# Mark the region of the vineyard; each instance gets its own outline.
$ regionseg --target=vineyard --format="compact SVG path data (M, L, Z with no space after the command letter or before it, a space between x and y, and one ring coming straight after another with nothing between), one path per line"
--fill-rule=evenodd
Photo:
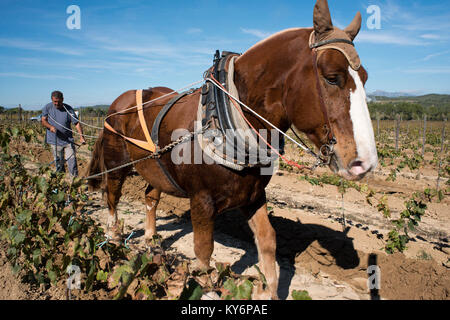
M265 297L265 279L257 265L258 255L248 226L238 212L228 212L217 218L215 233L215 247L209 272L200 272L195 268L188 200L163 195L157 214L158 235L151 244L144 243L145 205L143 201L146 184L135 172L128 177L124 187L119 212L125 237L123 242L111 242L105 235L107 212L101 193L89 193L82 179L71 180L63 174L55 174L50 148L44 144L45 133L40 123L4 121L0 125L0 235L0 264L4 265L0 275L0 298L33 299L251 299ZM282 162L267 189L271 222L277 234L277 260L280 278L279 296L283 299L369 299L374 297L368 286L368 267L375 264L382 270L379 294L382 299L450 299L450 250L449 235L450 215L450 154L447 149L449 125L446 121L397 120L373 120L379 158L378 169L360 182L344 181L326 168L319 168L315 172L299 171ZM313 164L312 158L287 141L286 156L300 164ZM82 174L86 168L95 139L88 139L88 144L77 149L78 165ZM84 133L95 138L99 131L85 126ZM95 126L102 122L100 117L82 119Z

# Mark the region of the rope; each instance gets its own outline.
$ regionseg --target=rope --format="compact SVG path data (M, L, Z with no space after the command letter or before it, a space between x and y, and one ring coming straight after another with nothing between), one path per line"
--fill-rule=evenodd
M129 249L128 244L127 246L127 241L130 240L133 235L134 235L135 231L132 231L129 236L125 239L124 244L127 249Z
M196 85L204 82L204 80L202 80L189 84L189 85L173 91L162 96L151 100L147 102L143 103L143 106L171 95L178 92L178 91L182 91L188 88L191 88ZM82 121L71 114L63 104L64 109L66 110L71 117L79 122L84 125L94 128L98 130L102 130L105 128L91 125ZM125 112L133 109L137 107L138 106L134 106L127 109L123 110L120 111L107 116L104 120L105 120L117 114L121 114ZM59 123L49 115L50 118L56 123L67 130L68 130L79 135L81 135L77 132L71 129L66 127ZM99 137L95 136L92 136L84 134L82 136L93 139L97 139Z
M196 85L204 82L204 80L194 82L190 84L189 85L173 91L157 98L151 100L142 104L144 106L158 100L162 99L175 93L178 93L178 91L182 91L186 89L191 88ZM103 130L105 128L101 127L98 127L90 125L82 121L75 117L68 111L64 105L63 106L70 116L75 119L82 124L99 130ZM125 112L133 109L137 107L138 106L134 106L129 108L128 108L112 114L107 116L104 120L106 121L109 118L115 115L124 113ZM59 123L49 115L50 118L56 123L62 127L70 131L79 135L81 135L79 133L74 131L71 129L66 127ZM96 136L92 136L83 134L82 136L94 139L95 139L99 138Z
M93 139L97 139L99 137L97 136L92 136L84 134L81 134L75 131L74 131L70 128L68 128L58 122L52 117L48 113L48 117L52 120L57 124L67 130L71 131L71 132L79 135L85 137Z
M74 216L73 214L70 218L69 223L68 221L68 226L72 226L70 225L72 224L74 220Z
M153 155L153 154L143 158L127 163L111 169L109 169L103 172L96 174L84 178L82 178L87 180L92 179L117 170L133 165L137 163L145 160L152 159Z
M164 98L180 91L183 91L187 89L191 88L196 85L204 82L204 80L202 80L189 84L189 85L171 92L157 98L151 100L142 104L142 106L144 106L153 102ZM137 106L138 105L131 107L124 110L119 111L107 116L105 119L105 121L109 118L115 115L125 113L123 112L129 111L136 108Z
M106 240L96 246L100 248L102 248L111 238L112 240L112 237L108 235L106 235Z
M284 136L290 140L299 147L305 151L311 154L311 150L308 148L300 144L293 139L274 125L256 112L238 99L228 92L223 88L220 83L218 84L214 81L218 81L214 79L206 79L206 81L209 81L226 94L231 98L244 107L256 116L265 122Z
M168 151L176 146L189 140L196 135L205 133L204 132L208 129L209 125L207 125L200 130L196 132L192 132L187 135L180 138L169 144L163 148L147 156L119 166L87 177L82 179L88 180L108 173L114 171L130 166L142 161L150 159L155 159L160 157L164 153Z
M74 116L73 115L73 114L69 112L69 109L68 111L64 104L63 103L63 106L64 108L71 117L79 122L84 125L90 127L94 128L98 130L103 130L103 127L97 127L89 124L82 121L78 118ZM80 108L81 110L81 107Z
M312 170L320 163L318 162L311 168L297 163L288 159L282 155L269 143L262 137L254 127L248 120L239 108L237 107L236 102L240 103L242 105L252 112L252 113L271 126L283 135L288 138L292 141L297 145L309 153L315 154L307 148L298 143L271 123L263 117L261 116L232 95L226 91L224 87L211 75L211 79L206 79L206 81L210 81L212 83L218 88L230 97L231 97L234 105L239 112L247 123L254 131L264 143L268 146L286 163L291 166L297 167L299 170L308 169ZM317 159L320 160L320 158Z
M239 103L258 117L267 123L298 146L318 159L317 163L311 168L305 166L289 160L283 156L264 139L247 119L239 108L237 108L245 120L253 129L260 138L281 158L289 165L294 166L301 170L306 169L312 170L321 163L321 159L317 157L317 155L308 148L300 144L279 129L263 117L229 93L222 87L214 82L218 80L206 79L204 81L209 81L216 86L231 98L236 107L235 101ZM200 129L200 132L194 132L187 136L182 137L176 141L170 144L157 152L142 158L96 174L83 178L86 180L92 179L117 170L130 166L145 160L159 158L160 154L164 153L178 144L183 142L188 138L190 138L196 134L204 132L207 128L207 127ZM174 91L162 96L144 103L145 104L161 99L176 92ZM128 110L134 109L137 106L109 115L106 119L116 114L119 114ZM192 87L192 85L202 83L203 79L190 85L178 90L180 90Z

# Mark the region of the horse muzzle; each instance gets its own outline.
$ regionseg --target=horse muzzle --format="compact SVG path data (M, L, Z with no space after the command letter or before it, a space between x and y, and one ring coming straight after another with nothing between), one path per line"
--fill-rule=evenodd
M346 168L340 164L340 162L337 156L333 155L330 162L330 167L332 171L347 180L354 181L358 181L362 179L369 173L374 170L377 166L378 159L372 159L368 160L362 159L356 159L350 162L349 166Z

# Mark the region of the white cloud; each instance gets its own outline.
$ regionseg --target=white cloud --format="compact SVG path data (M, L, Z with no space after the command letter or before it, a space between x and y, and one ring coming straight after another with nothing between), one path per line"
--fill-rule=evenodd
M404 73L413 74L450 74L450 67L446 66L441 66L443 67L439 67L419 68L414 68L402 70Z
M438 40L442 39L442 37L438 35L434 34L424 34L420 36L421 38L425 39L434 40Z
M257 37L261 39L267 38L268 37L274 33L272 32L268 32L256 29L250 29L242 28L242 27L240 28L243 33L252 35Z
M79 56L84 54L83 52L78 50L74 50L69 47L57 47L41 42L27 40L14 38L0 38L0 47L5 47L21 49L26 50L41 51L45 51L54 52L66 55L70 55Z
M445 51L432 54L426 56L422 61L427 61L439 56L440 56L450 53L450 50Z
M191 27L193 28L189 28L186 32L186 33L191 34L195 34L202 33L203 31L202 29L198 28Z
M376 31L362 31L355 40L355 42L365 43L388 44L410 46L424 46L428 44L428 43L415 37L411 36L397 35L399 34Z
M69 76L56 75L40 74L34 74L19 72L0 72L0 77L10 77L27 78L32 79L51 80L58 79L71 80L75 80L76 78Z

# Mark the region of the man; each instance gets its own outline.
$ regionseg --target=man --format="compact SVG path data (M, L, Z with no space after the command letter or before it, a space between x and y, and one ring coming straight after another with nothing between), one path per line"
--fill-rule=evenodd
M74 138L70 129L72 124L74 124L80 136L80 143L85 144L86 142L83 136L82 128L72 107L63 103L64 98L62 93L59 91L54 91L51 95L52 102L48 104L43 108L41 121L43 126L47 128L46 142L51 145L57 172L65 172L64 165L67 162L70 175L73 177L78 177L78 172L74 142Z

